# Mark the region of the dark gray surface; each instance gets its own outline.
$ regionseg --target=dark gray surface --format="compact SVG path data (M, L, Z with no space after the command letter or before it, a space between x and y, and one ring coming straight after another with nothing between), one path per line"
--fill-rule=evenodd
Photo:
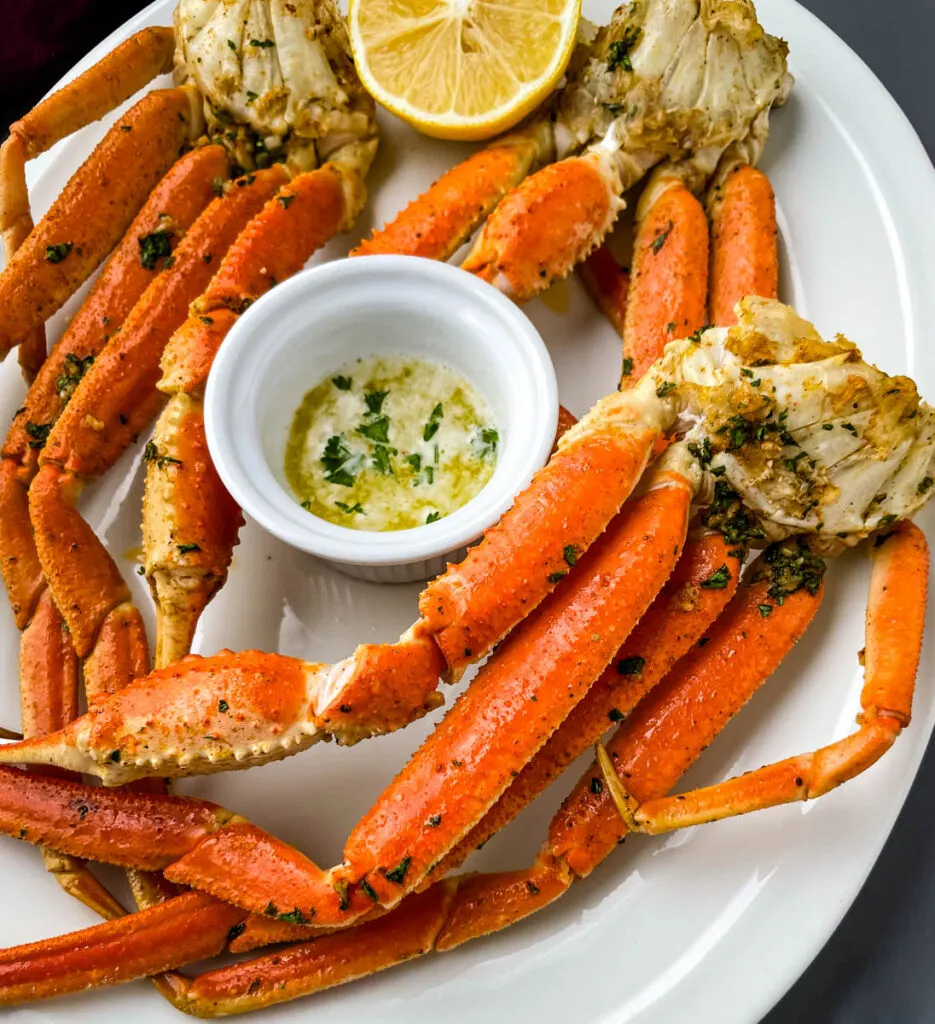
M931 1024L935 1021L935 761L935 744L931 744L909 797L888 842L864 888L832 938L800 980L762 1023L769 1024ZM935 108L931 78L932 54L935 43L935 0L800 0L853 48L873 70L910 118L931 157L935 157ZM930 218L935 231L935 210L920 210L920 215Z

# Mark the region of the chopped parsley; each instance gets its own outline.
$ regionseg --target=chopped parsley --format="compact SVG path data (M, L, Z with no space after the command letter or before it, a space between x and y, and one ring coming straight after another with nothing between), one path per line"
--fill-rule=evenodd
M229 704L225 699L220 699L218 703L218 711L221 713L227 712L229 709Z
M280 913L276 915L277 919L284 922L299 925L308 925L312 924L313 908L310 912L312 916L307 916L296 906L292 911L284 913Z
M356 465L358 461L353 455L341 435L332 435L328 440L319 461L324 467L326 471L325 479L329 482L348 487L354 486L354 473L347 467Z
M433 511L428 514L425 521L427 525L428 524L440 520L441 514L437 511Z
M553 584L557 584L567 576L567 572L563 571L558 571L550 574L547 578L549 583Z
M390 871L386 872L385 877L390 881L395 883L402 884L412 859L411 856L405 856L397 866Z
M763 556L764 566L754 580L768 580L770 584L767 590L767 595L775 600L778 605L782 605L785 598L803 589L814 597L820 588L825 569L825 563L821 558L810 551L804 540L800 538L772 545L766 549Z
M384 416L380 416L368 422L361 423L356 429L356 432L374 443L385 444L390 440L388 434L390 422L388 417Z
M712 325L706 324L699 328L689 336L689 340L697 344L700 344L702 336Z
M202 551L199 545L195 543L176 544L177 549L180 554L192 553Z
M160 453L156 445L153 441L148 441L144 447L142 458L144 462L154 462L158 468L162 469L169 465L182 465L181 460Z
M383 403L389 392L385 391L380 391L364 392L364 398L368 413L379 416L382 410Z
M750 540L763 538L765 534L754 516L743 504L739 494L725 481L720 479L715 482L713 500L702 514L702 521L705 526L720 532L728 543L732 545L745 546Z
M279 193L276 198L284 209L288 209L289 205L293 202L296 197L295 194ZM350 378L342 378L346 380Z
M630 357L623 357L622 374L623 377L627 377L632 374L634 366L634 360Z
M335 506L344 512L349 515L362 514L366 515L364 509L360 503L356 502L352 505L339 501L334 501Z
M376 471L383 475L395 475L390 458L391 454L396 454L396 449L379 443L375 445L373 456L371 460L373 466ZM424 472L432 474L433 470L428 466ZM431 484L431 475L428 480Z
M665 396L675 389L676 385L674 381L664 381L656 390L656 395L661 398Z
M440 422L443 416L443 408L442 403L437 403L433 409L423 429L423 440L428 441L434 437L440 426Z
M172 253L171 237L168 231L163 228L159 228L149 234L138 237L139 255L140 263L143 268L149 270L154 270L159 259L170 257Z
M46 246L45 253L45 258L47 262L54 264L60 263L65 260L73 249L73 243L69 242L63 242Z
M651 248L654 255L659 253L666 242L675 224L670 220L667 227L658 233L651 244Z
M337 389L347 391L352 387L352 378L342 375L338 375L332 378L332 382Z
M709 439L705 436L700 443L696 442L689 442L687 446L689 453L696 457L702 467L709 465L713 457L713 451Z
M701 587L705 589L725 589L731 578L731 575L727 565L723 564L701 583Z
M608 49L607 67L610 72L620 69L630 72L633 68L630 53L637 42L641 33L641 28L628 26L625 30L622 38L611 43Z
M646 659L640 656L631 656L619 660L616 665L616 669L619 675L635 676L640 677L644 670Z
M265 49L274 47L275 44L273 40L269 39L260 40L256 39L252 39L248 42L251 47Z
M488 458L495 455L499 441L499 431L495 428L489 427L480 428L472 435L470 443L473 453L479 458Z
M31 421L26 421L25 428L27 434L31 439L28 446L32 449L41 449L45 444L54 425L54 422L40 423L35 423Z
M563 549L563 556L565 561L570 567L574 567L577 563L577 551L575 545L566 545Z
M94 354L85 357L81 357L72 353L65 353L65 361L64 372L58 376L56 383L56 390L58 395L66 400L70 398L79 383L94 361Z

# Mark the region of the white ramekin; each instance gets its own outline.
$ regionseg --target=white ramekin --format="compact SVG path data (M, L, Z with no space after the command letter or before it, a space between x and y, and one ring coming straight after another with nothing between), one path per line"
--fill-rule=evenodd
M540 335L522 312L494 288L449 264L411 257L373 256L332 262L300 273L276 287L243 314L218 351L206 388L205 415L208 446L222 480L240 506L265 529L287 543L321 558L349 575L377 582L406 582L436 575L501 516L549 455L557 425L557 390L554 369ZM492 478L472 500L452 514L433 523L402 531L366 532L335 525L304 511L287 484L284 471L284 452L291 420L304 395L324 378L358 357L387 353L427 357L448 365L472 382L489 403L500 435L498 463Z

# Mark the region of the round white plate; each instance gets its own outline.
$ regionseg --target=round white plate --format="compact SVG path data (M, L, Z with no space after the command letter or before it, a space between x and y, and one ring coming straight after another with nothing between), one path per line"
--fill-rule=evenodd
M267 1013L263 1020L334 1022L525 1022L681 1021L756 1022L797 978L841 918L874 863L910 786L935 720L932 645L923 657L914 723L888 755L865 775L822 799L659 838L634 838L556 904L505 933ZM935 235L926 213L935 208L935 174L906 119L871 73L837 37L791 0L759 0L762 25L789 40L796 84L787 107L776 113L764 163L778 196L782 242L782 294L825 333L844 332L887 371L912 374L930 400L935 399L935 347L925 333L935 321ZM385 587L348 580L250 527L245 528L228 584L203 619L197 651L254 647L322 660L338 659L362 641L393 640L415 617L418 586ZM828 742L851 731L858 703L867 563L861 551L831 565L823 608L801 645L689 774L685 785L705 783ZM337 861L345 835L433 724L430 718L392 736L345 749L325 745L264 769L188 781L179 790L220 801L304 850L323 865ZM547 340L558 372L562 402L578 414L617 382L620 343L572 279L564 314L536 301L527 310ZM372 198L353 234L330 245L323 259L343 255L360 235L389 217L469 148L424 139L386 115L384 143L370 182ZM2 945L38 939L94 923L90 912L62 895L31 847L2 840ZM137 445L105 479L88 490L82 508L118 559L138 547L143 474ZM177 1014L145 982L20 1009L16 1021L85 1022L132 1019L138 1024L177 1021ZM549 816L578 774L574 770L485 849L470 866L484 869L526 865L543 838ZM93 124L30 167L34 210L41 213L105 129ZM0 724L17 723L17 632L5 601L0 601ZM77 73L142 25L170 23L173 0L160 0L90 53ZM13 358L0 369L0 416L11 416L24 392ZM151 622L151 601L129 558L121 566ZM608 19L613 0L585 0L585 14L597 22Z

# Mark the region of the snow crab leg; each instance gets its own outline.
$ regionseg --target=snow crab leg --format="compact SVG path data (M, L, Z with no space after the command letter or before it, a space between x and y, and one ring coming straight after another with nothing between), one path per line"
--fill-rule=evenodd
M156 666L165 668L188 654L197 621L209 601L224 583L243 517L218 477L207 450L203 417L203 391L215 353L242 311L274 285L300 270L310 256L334 235L350 227L366 199L361 171L332 162L295 178L270 198L232 245L207 289L193 304L186 320L171 337L162 357L163 376L157 387L170 398L157 422L148 455L143 521L145 567L157 607Z
M9 597L21 629L20 680L24 734L40 736L66 725L77 715L78 664L72 643L43 576L28 514L28 486L38 469L38 459L46 436L87 370L157 272L160 261L141 260L141 241L159 232L167 244L166 254L213 197L212 180L226 172L226 157L220 147L209 146L183 156L157 186L106 265L88 297L36 379L5 441L0 466L0 561ZM73 861L48 852L45 861L65 889L104 915L123 912L89 873ZM108 691L117 689L149 666L145 657L121 674L118 664Z
M591 872L627 832L594 766L582 779L553 821L548 842L530 870L446 879L433 883L424 894L407 897L394 912L343 934L327 935L277 956L282 970L263 971L275 963L270 957L203 975L186 992L192 1012L211 1015L241 1011L303 995L402 961L416 953L447 949L510 924L556 899L575 879ZM704 647L693 646L621 726L609 748L617 766L632 787L650 795L666 791L781 660L818 608L817 596L804 590L785 595L770 623L758 610L769 598L770 579L759 579L755 566L750 579L710 629ZM72 784L35 781L36 801L27 820L20 805L0 818L0 827L10 832L28 820L27 837L68 843L107 857L134 847L130 856L145 857L153 868L154 844L145 837L153 827L166 837L165 857L197 841L204 832L237 820L204 802L179 800L174 822L167 803L156 812L134 793L98 791L102 802L86 801L85 829L68 828L76 802ZM62 939L0 954L0 998L10 1001L84 988L95 981L118 934L131 941L128 962L136 972L145 967L137 957L135 935L153 935L161 917L148 910L141 915L72 935L70 945ZM180 965L165 940L145 946L153 969ZM120 807L121 822L139 822L144 831L131 837L111 831L110 803ZM724 685L723 660L740 650L745 654L740 668L733 662L730 687ZM701 718L692 712L703 693L722 713ZM230 926L228 919L197 933L204 940L224 941L218 932ZM72 950L79 946L92 963L71 969ZM119 980L110 966L104 981ZM203 913L203 904L192 904L191 914ZM239 938L244 919L233 925ZM12 773L5 769L0 776L5 782ZM52 965L56 981L48 980Z
M268 198L285 182L286 172L275 167L243 177L227 195L213 199L195 221L173 253L172 265L154 278L115 334L85 373L78 388L50 431L39 459L40 467L29 488L29 510L37 550L45 577L68 628L78 657L84 660L85 683L91 695L108 691L114 652L146 645L139 613L129 603L129 592L113 561L75 508L83 485L105 473L154 416L162 401L155 387L162 350L175 327L184 320L189 305L212 278L210 259L219 257Z
M180 981L179 1006L201 1017L244 1012L317 992L435 950L442 951L508 926L555 900L577 878L587 876L632 830L657 831L818 795L870 765L908 720L912 687L922 636L922 614L904 618L902 608L924 608L928 552L921 534L912 524L902 524L875 549L868 609L866 675L858 737L705 790L659 800L780 663L812 619L820 603L822 564L815 558L794 583L788 569L803 557L800 543L770 550L748 569L742 587L707 632L704 646L694 645L628 717L554 817L548 839L532 867L526 870L440 879L387 914L347 931L323 936L271 955ZM189 894L128 919L0 953L0 999L9 1003L71 992L181 965L243 935L243 913L198 894ZM81 850L128 849L108 827L81 840L79 831L68 826L76 804L73 793L53 790L75 784L36 781L38 798L29 824L41 832L40 841L82 843ZM210 804L181 800L176 820L154 819L168 840L167 856L197 839L205 825L234 820ZM83 821L109 812L95 803L140 801L136 795L91 790ZM121 815L137 813L150 828L154 825L153 809L121 807ZM800 776L820 767L821 785L808 786ZM901 644L891 645L889 629L898 624ZM0 824L9 833L18 826L2 813ZM716 712L703 717L694 712L701 702ZM153 844L139 843L152 856ZM185 931L184 943L172 929ZM3 769L2 781L15 773Z
M8 249L22 237L0 278L0 355L4 356L62 306L119 241L152 190L177 158L181 147L197 138L203 127L197 93L188 87L150 92L121 117L72 178L41 221L22 238L30 219L25 189L16 188L23 171L15 166L26 150L30 156L86 122L65 118L45 136L39 131L32 148L27 150L23 132L15 132L4 145L13 147L0 167L9 187L4 187L0 221ZM104 202L94 186L102 180L111 182ZM100 82L91 83L103 88L109 79L104 69ZM73 109L78 116L86 111L80 104ZM95 78L100 65L85 74Z
M913 692L924 627L929 559L927 542L919 528L907 521L896 524L891 532L879 535L872 554L873 564L867 613L867 643L864 654L865 678L856 733L818 750L771 764L718 784L674 797L653 799L640 803L618 779L610 788L615 803L629 830L656 834L790 802L817 798L866 770L887 751L910 721Z

